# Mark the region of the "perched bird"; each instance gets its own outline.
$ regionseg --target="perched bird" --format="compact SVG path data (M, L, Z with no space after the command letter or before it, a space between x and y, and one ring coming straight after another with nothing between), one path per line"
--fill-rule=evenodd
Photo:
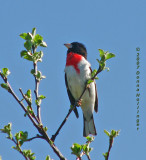
M86 85L87 79L88 81L91 77L91 72L92 72L90 63L87 60L87 51L84 45L80 43L76 42L75 42L68 44L63 44L68 48L67 53L66 63L65 70L65 81L68 94L71 104L74 105L81 95ZM90 83L90 85L85 92L81 99L82 99L80 104L83 114L84 125L83 134L84 137L88 136L89 134L96 135L96 130L94 122L93 115L94 109L96 113L98 110L98 102L96 86L95 80L94 82ZM76 107L74 110L74 111L77 118L79 117L78 112Z

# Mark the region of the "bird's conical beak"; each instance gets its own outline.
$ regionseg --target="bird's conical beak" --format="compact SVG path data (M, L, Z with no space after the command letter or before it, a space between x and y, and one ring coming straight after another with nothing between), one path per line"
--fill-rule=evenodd
M72 48L72 44L68 43L67 44L63 44L69 49L70 48Z

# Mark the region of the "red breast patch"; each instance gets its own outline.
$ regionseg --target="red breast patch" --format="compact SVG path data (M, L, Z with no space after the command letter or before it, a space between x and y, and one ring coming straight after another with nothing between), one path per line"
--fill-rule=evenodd
M73 66L77 72L78 73L80 73L80 71L78 67L78 63L81 61L82 57L81 55L71 52L67 54L66 66Z

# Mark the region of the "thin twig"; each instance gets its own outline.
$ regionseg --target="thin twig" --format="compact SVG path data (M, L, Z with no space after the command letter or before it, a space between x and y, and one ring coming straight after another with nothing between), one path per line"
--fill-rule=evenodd
M30 138L24 141L26 142L33 141L31 140L38 139L39 138L44 139L44 136L37 135L37 136Z
M111 148L112 148L113 140L113 138L109 140L109 148L107 154L107 159L105 160L108 160Z
M38 92L39 86L40 81L38 80L37 80L36 76L35 77L34 75L35 79L35 88L34 92L36 97L36 101L37 100L39 96ZM40 105L37 105L37 116L40 122L40 124L42 124L41 117L41 109ZM37 75L38 70L37 69L37 62L35 62L33 63L34 69L35 76L36 74ZM32 49L33 54L36 52L36 48L33 44Z
M37 100L39 96L38 93L39 85L40 81L37 80L36 76L34 76L35 78L35 88L34 92L36 97L36 101ZM42 124L41 119L41 109L40 105L37 105L37 116L40 122L40 124ZM34 63L34 67L35 75L37 75L37 63Z
M15 142L14 138L10 139L12 140L19 149L20 150L16 150L19 151L20 155L21 153L25 159L25 160L29 160L27 158L23 153L23 152L16 141Z
M88 159L89 160L91 160L90 155L86 155Z
M63 121L58 129L54 135L52 135L51 140L54 142L56 138L56 137L59 133L61 129L67 120L72 111L76 106L75 106L71 109L69 109L68 113Z
M31 106L31 104L26 98L21 88L19 88L20 93L21 93L23 98L24 98L28 105L29 106Z
M21 88L19 88L19 90L22 95L22 96L30 107L32 108L30 103L26 98ZM39 125L39 123L40 123L38 119L34 113L33 112L33 116Z
M85 155L85 152L83 150L77 160L81 160L83 155Z
M83 96L85 92L88 87L88 84L86 83L85 87L81 95L77 101L75 101L75 103L73 107L69 109L68 113L59 127L54 135L52 135L51 140L54 142L56 138L56 137L59 133L62 128L66 122L68 118L71 113L75 108L78 104L78 102L82 99L82 95ZM101 69L100 65L96 73L91 79L92 80L94 80L97 75L98 74L102 71L102 67Z

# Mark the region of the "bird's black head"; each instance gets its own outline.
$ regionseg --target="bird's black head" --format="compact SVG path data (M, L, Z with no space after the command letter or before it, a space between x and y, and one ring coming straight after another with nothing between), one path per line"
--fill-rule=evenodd
M73 42L69 44L64 44L68 49L67 54L71 52L73 52L81 55L85 58L87 59L87 51L85 46L81 43L75 42Z

